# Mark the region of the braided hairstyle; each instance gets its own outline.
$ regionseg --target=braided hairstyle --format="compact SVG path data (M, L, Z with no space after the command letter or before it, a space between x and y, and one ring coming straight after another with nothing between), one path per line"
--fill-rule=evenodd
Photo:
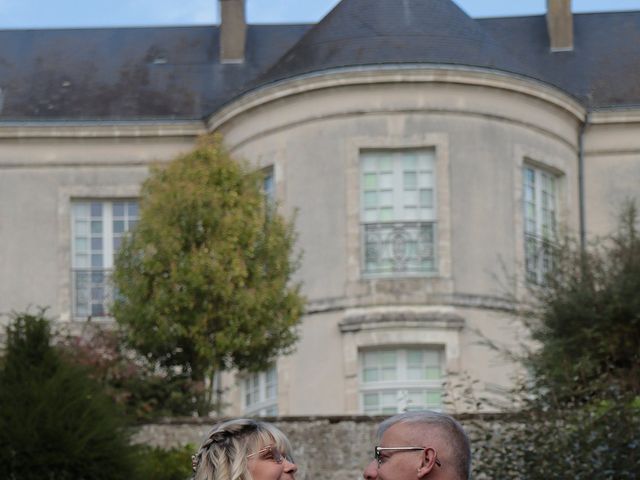
M268 445L273 445L281 451L287 453L287 458L290 459L291 446L285 435L273 425L268 423L249 419L235 419L222 422L213 426L197 452L192 458L194 473L193 480L252 480L247 467L247 455L255 452Z

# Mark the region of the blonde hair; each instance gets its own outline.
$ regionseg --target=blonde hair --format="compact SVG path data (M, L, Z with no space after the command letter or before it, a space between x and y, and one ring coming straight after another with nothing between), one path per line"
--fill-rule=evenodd
M247 466L247 456L258 451L268 445L272 445L285 454L288 460L292 462L291 451L291 446L287 438L277 427L268 423L250 419L234 419L215 424L193 458L194 474L193 480L253 480Z

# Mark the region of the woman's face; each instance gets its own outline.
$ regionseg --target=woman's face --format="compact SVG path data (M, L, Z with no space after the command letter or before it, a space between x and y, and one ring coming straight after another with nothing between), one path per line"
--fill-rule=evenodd
M248 455L248 469L252 476L253 480L294 480L294 475L297 470L297 466L293 463L288 461L284 454L286 452L280 452L275 445L266 445L256 452Z

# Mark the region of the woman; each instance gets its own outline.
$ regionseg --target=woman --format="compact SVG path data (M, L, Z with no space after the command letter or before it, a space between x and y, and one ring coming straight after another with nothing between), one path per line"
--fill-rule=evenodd
M195 474L193 480L293 480L297 467L292 460L290 443L284 434L274 426L268 423L249 419L236 419L219 423L214 426L197 452L192 458L192 463Z

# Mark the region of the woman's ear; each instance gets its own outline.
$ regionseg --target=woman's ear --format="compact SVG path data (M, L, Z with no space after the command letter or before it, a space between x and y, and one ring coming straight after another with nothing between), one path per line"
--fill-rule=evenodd
M419 468L418 469L418 478L421 479L426 477L436 466L436 450L430 447L428 447L423 450L422 455L422 460Z

